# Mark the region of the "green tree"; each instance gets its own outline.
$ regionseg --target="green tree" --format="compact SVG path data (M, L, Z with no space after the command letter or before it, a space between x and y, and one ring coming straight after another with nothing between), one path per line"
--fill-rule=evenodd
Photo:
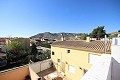
M47 60L45 59L50 59L51 57L51 51L49 50L45 50L47 51L42 51L37 54L36 56L36 60L38 61Z
M51 43L43 42L41 45L42 47L51 48L51 44L50 46Z
M87 34L81 34L80 37L81 40L86 40Z
M30 48L30 54L34 55L38 53L35 43L32 43L32 46Z
M10 43L8 43L7 48L8 56L9 54L15 56L16 57L20 55L19 53L20 53L21 48L22 49L21 45L22 46L21 42L17 41L13 41Z
M97 28L93 29L94 30L90 33L90 37L95 38L97 38L99 40L101 38L105 38L103 37L107 34L106 33L104 29L104 26L98 26Z
M26 42L25 42L21 40L12 40L11 42L7 44L7 61L8 65L15 63L18 63L23 64L25 62L24 59L28 54L29 52L28 51L29 45L26 49L24 45Z
M27 57L25 59L29 64L30 59L31 61L35 61L36 60L36 56L38 53L35 43L32 43L32 46L30 46L29 52Z
M111 39L111 34L109 34L111 33L107 34L107 38L110 39Z

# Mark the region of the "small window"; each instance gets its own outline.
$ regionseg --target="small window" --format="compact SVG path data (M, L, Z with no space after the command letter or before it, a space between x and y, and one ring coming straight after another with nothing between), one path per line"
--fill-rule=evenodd
M58 63L60 63L60 59L58 59Z
M52 55L54 55L55 54L52 50Z
M70 50L67 50L67 54L71 53L70 52Z

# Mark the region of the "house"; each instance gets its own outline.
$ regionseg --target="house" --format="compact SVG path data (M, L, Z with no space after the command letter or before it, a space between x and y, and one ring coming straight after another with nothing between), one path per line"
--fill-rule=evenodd
M90 41L90 39L88 36L86 41L66 41L62 39L62 41L58 41L54 42L51 46L51 58L56 68L59 72L62 72L71 79L74 80L80 80L81 77L90 69L93 64L97 63L98 60L99 62L99 57L103 54L104 54L105 49L104 48L104 41L97 40L95 41ZM111 48L110 50L111 45L111 41L107 41L106 46L106 54L111 54Z
M63 47L63 45L64 44L60 44L61 42L59 41L59 48L58 46L58 42L53 44L52 43L52 48L54 48L59 49L53 52L52 53L52 59L45 60L22 66L13 68L8 70L0 71L0 80L25 80L25 77L29 75L30 75L31 80L54 80L53 78L57 77L59 79L55 79L57 80L118 80L120 79L119 73L120 75L120 38L114 38L111 44L111 41L106 43L106 53L108 54L104 54L104 52L98 50L98 53L96 49L92 50L88 50L88 47L86 50L85 45L84 45L82 49L77 48L78 46L77 44L75 49L73 45L72 47L73 43L70 44L69 45L70 47L69 48L70 51L68 51L69 54L65 54L67 53L66 49L67 50L66 46ZM62 72L58 72L60 68L59 68L64 60L66 60L65 67L65 69L63 70L63 65L61 69L61 70L66 71L64 73ZM56 55L57 58L59 54L56 53L59 52L62 57L57 61L60 62L55 64L55 60L53 59ZM89 54L88 53L94 54L97 55L101 55L100 56L100 58L101 59L97 60L98 57L96 56L96 60L94 55L91 57L95 60L92 60L90 58L91 58ZM86 72L86 74L81 78L81 71ZM86 44L88 43L95 46L96 45L92 43L94 42L86 42L84 40L84 44L86 43ZM52 62L54 62L54 65L58 65L55 70L53 67ZM109 48L108 45L109 44L111 45L111 49L109 52ZM83 69L88 68L89 68L87 72ZM96 62L95 61L99 61L96 63L92 63L91 65L91 62ZM67 41L63 41L67 43L64 43L68 45ZM62 78L63 79L60 79L60 75ZM62 52L64 51L64 53L60 53L61 52ZM62 49L63 51L59 51ZM61 76L62 75L60 74L65 75L63 76ZM81 42L79 41L78 41L79 43ZM62 46L61 48L60 45ZM75 43L74 41L74 45ZM56 48L55 46L56 44ZM87 54L87 58L86 56ZM56 70L57 68L57 72ZM90 49L90 46L89 47ZM92 52L94 53L91 53ZM88 58L89 56L89 59ZM69 58L71 59L68 59Z
M112 39L111 50L111 55L105 54L103 54L98 62L99 63L94 64L89 70L80 80L120 80L120 75L119 77L120 71L120 38L114 38Z

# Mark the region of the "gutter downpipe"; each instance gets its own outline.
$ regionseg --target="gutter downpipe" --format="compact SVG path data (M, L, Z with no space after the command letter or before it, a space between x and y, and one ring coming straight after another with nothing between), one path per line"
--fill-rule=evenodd
M104 54L106 54L106 47L107 39L106 41L106 36L105 34L104 43Z

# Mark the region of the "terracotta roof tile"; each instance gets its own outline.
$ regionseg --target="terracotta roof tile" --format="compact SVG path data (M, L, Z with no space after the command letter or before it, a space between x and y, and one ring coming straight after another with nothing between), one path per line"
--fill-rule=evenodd
M90 51L95 52L104 53L104 41L103 41L97 40L99 41L93 41L89 42L83 41L57 41L52 44L52 46L60 47L67 48L75 49L80 50ZM107 53L111 53L111 41L107 41L106 46L106 51Z

